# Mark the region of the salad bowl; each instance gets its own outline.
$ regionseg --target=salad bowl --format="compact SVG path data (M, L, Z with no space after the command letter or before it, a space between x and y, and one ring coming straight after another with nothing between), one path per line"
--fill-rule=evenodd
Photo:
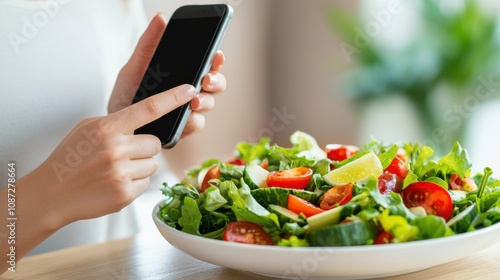
M169 226L157 217L161 205L165 203L163 199L153 208L152 217L161 235L173 246L187 254L202 261L227 268L244 271L271 277L289 279L366 279L399 275L418 271L457 260L483 250L498 241L500 234L500 223L481 229L448 237L394 244L353 246L345 247L310 247L298 248L243 244L201 237L185 233Z

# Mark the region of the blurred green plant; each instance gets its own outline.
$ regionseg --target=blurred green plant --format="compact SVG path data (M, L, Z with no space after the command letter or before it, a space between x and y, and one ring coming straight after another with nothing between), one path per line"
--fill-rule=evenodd
M404 94L417 109L420 120L427 131L429 137L433 130L442 123L443 114L437 116L433 97L437 88L444 85L451 95L453 102L462 103L464 98L474 92L474 86L478 84L478 77L496 75L500 68L498 33L498 17L489 13L476 1L463 0L463 9L453 11L445 10L438 0L422 0L416 4L421 26L415 30L407 30L412 33L412 42L402 49L388 49L372 40L360 47L360 27L366 26L366 20L359 15L336 6L328 9L328 22L342 39L344 48L354 57L358 65L346 80L348 94L361 102L389 94ZM450 131L452 142L462 139L466 120L462 120L462 127ZM450 146L449 142L440 144Z

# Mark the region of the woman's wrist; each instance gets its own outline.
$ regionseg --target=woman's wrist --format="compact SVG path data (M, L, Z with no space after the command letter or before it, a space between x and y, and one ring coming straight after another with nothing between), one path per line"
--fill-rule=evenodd
M21 209L20 217L29 223L31 229L36 229L41 235L51 234L70 222L66 221L68 217L63 208L64 208L59 197L64 194L55 192L57 189L55 180L50 177L50 170L44 170L44 166L42 165L18 181L19 197L23 204Z
M50 194L46 192L45 181L37 176L37 170L33 172L16 181L15 186L15 204L13 204L15 219L11 221L12 227L3 227L0 231L0 262L0 275L12 264L8 262L13 260L7 253L11 251L15 252L14 264L22 258L65 224L61 218L62 214L58 213L56 209L47 198ZM0 191L0 205L7 207L8 198L8 189L3 187ZM0 210L0 218L5 221L9 218L7 209ZM10 236L10 242L6 239Z

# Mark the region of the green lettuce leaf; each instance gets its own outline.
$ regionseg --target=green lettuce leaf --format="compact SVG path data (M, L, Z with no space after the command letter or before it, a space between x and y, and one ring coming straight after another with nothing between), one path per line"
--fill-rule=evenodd
M452 235L455 233L446 225L446 221L442 218L434 215L426 215L428 216L420 217L416 218L413 222L419 229L417 239L429 239L443 237Z
M219 188L215 187L216 186L212 186L205 190L204 197L205 195L204 204L204 208L208 211L212 212L218 209L223 206L228 202L221 194Z
M324 150L320 148L315 139L310 135L304 132L300 131L295 131L290 137L290 142L294 145L294 149L298 152L298 156L304 156L309 159L319 160L326 158L326 154Z
M377 178L370 177L363 187L362 185L360 189L367 191L371 196L375 203L378 204L384 208L389 210L391 215L399 215L405 218L410 219L416 218L415 216L404 204L402 199L400 195L394 192L389 195L384 195L379 192L377 184L378 182Z
M383 169L385 169L390 165L392 161L395 157L399 149L400 148L396 145L393 145L386 151L382 153L378 156L382 165Z
M449 174L456 173L462 178L469 177L467 173L472 165L470 161L466 150L462 148L458 142L456 142L452 149L448 154L441 158L438 162L439 167L439 171L444 175Z
M182 227L182 231L188 233L196 235L200 235L199 229L201 222L202 216L197 203L193 198L189 197L185 197L183 205L181 208L181 216L178 220L179 225Z
M236 150L239 158L240 158L246 163L250 163L256 160L260 161L267 157L270 147L270 143L269 145L270 139L268 138L262 138L259 143L253 144L245 142L241 142L236 145Z
M309 244L306 239L301 239L294 235L286 239L281 239L278 243L277 245L279 246L290 247L308 247L309 245Z
M406 219L398 215L389 215L389 210L385 209L381 214L377 216L377 220L382 227L385 231L390 233L393 237L393 242L397 243L398 242L405 242L416 239L419 232L419 228L410 224Z

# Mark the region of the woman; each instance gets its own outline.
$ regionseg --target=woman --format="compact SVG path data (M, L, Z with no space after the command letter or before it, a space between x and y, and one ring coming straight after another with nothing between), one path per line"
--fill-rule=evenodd
M0 173L3 187L0 191L0 220L7 221L8 192L15 188L12 217L16 217L14 231L1 227L1 273L8 268L9 239L15 239L15 262L31 251L40 252L64 247L126 236L137 232L137 227L133 212L128 205L149 187L156 170L166 168L162 158L156 156L161 150L159 139L150 135L132 135L135 129L190 101L193 112L182 137L200 130L204 124L203 112L212 109L214 104L213 94L225 90L225 77L217 72L222 66L224 58L220 51L215 58L211 71L203 80L203 92L196 97L192 86L184 85L159 94L128 107L166 26L166 18L160 14L156 15L137 42L137 38L144 25L144 13L141 1L107 0L64 1L60 0L42 1L11 0L0 3L0 18L5 19L0 29L2 37L9 39L0 41L0 56L2 63L0 82L2 101L0 105L1 118L0 161L5 171ZM170 174L163 169L157 182L167 180ZM17 178L14 184L7 185L10 174Z

